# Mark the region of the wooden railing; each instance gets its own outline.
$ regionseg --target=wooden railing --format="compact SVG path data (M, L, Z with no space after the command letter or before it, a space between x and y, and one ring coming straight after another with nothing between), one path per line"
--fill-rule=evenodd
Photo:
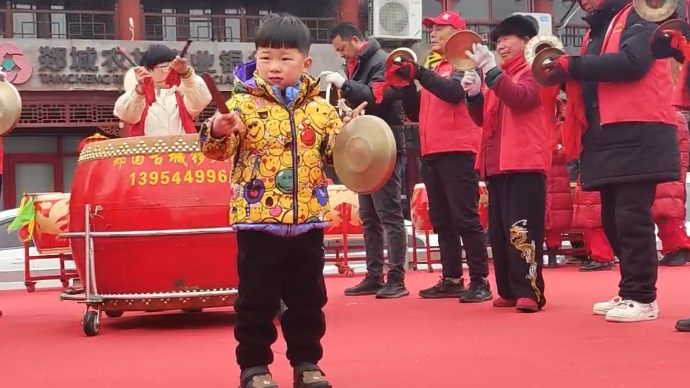
M88 39L95 40L118 39L117 22L117 8L112 11L76 10L12 9L11 2L7 2L5 8L0 9L2 16L0 23L0 35L4 38L29 39Z
M144 39L159 41L183 41L190 39L201 41L246 42L252 42L259 27L261 19L265 16L224 14L220 15L199 15L160 13L148 13L143 13L145 29ZM338 22L337 18L301 18L311 32L313 43L330 43L329 35L331 30Z

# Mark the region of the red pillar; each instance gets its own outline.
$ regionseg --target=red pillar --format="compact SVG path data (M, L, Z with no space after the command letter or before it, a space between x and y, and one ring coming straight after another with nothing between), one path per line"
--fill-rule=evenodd
M533 0L533 2L534 12L541 13L547 13L551 14L553 10L553 5L552 0Z
M140 0L118 0L117 5L118 30L120 40L132 40L132 35L130 31L129 18L133 19L135 28L134 33L134 40L141 40L143 36L143 32L145 27L142 23L144 19L141 13L141 7Z
M351 22L361 28L360 24L359 15L360 0L340 0L339 11L339 22Z

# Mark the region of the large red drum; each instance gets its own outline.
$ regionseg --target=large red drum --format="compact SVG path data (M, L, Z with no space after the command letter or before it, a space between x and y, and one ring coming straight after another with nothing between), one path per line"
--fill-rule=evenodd
M69 241L58 237L62 233L67 232L69 223L68 212L70 197L69 193L37 193L24 195L32 197L35 211L34 222L35 220L35 229L32 237L36 249L39 254L47 255L56 254L66 254L70 253L70 248Z
M89 220L93 232L109 232L229 227L230 163L207 159L199 150L196 135L137 137L99 141L86 144L82 150L72 186L69 229L71 233L83 233L85 229L85 205L91 205ZM164 298L166 293L221 291L237 289L238 284L236 261L237 247L235 233L219 234L187 234L174 236L122 237L94 237L94 271L98 295L105 296L102 309L107 311L193 309L231 305L234 298L226 295L185 298ZM85 280L85 238L71 237L72 254L80 277ZM149 299L141 298L142 294L157 294ZM127 301L127 295L138 295Z

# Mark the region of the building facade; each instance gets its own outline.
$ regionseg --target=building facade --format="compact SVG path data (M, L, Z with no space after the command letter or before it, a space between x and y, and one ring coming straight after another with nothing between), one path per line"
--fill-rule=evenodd
M23 192L69 192L77 160L77 147L82 138L96 132L116 137L121 130L119 121L112 114L114 102L122 92L124 75L131 66L117 48L122 47L136 59L153 41L181 49L188 38L194 40L189 57L191 64L198 72L207 71L213 74L221 90L230 90L234 65L247 59L254 48L252 41L262 17L273 12L289 12L301 17L311 30L313 38L314 75L325 69L337 69L342 62L329 44L329 32L340 21L352 21L365 30L369 29L368 0L179 0L10 0L0 10L0 62L23 97L23 109L19 126L3 139L3 185L0 206L10 208L17 206ZM558 0L423 0L424 16L434 16L445 10L457 10L469 21L469 28L485 34L499 21L514 12L540 12L553 14L555 25L567 13L569 3ZM567 46L578 47L583 35L576 16L561 34ZM413 47L424 58L429 52L428 35ZM203 120L213 114L214 108L210 106L198 120Z

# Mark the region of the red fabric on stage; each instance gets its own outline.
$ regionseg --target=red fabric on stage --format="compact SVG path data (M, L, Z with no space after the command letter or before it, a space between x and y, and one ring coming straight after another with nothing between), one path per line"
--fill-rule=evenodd
M584 239L585 247L589 253L592 260L603 263L613 262L614 258L614 253L603 230L604 229L584 229Z
M682 219L667 219L657 224L658 231L657 234L662 244L662 249L661 251L662 255L666 255L682 249L690 250L690 237L688 237L687 231L685 225L685 221Z

